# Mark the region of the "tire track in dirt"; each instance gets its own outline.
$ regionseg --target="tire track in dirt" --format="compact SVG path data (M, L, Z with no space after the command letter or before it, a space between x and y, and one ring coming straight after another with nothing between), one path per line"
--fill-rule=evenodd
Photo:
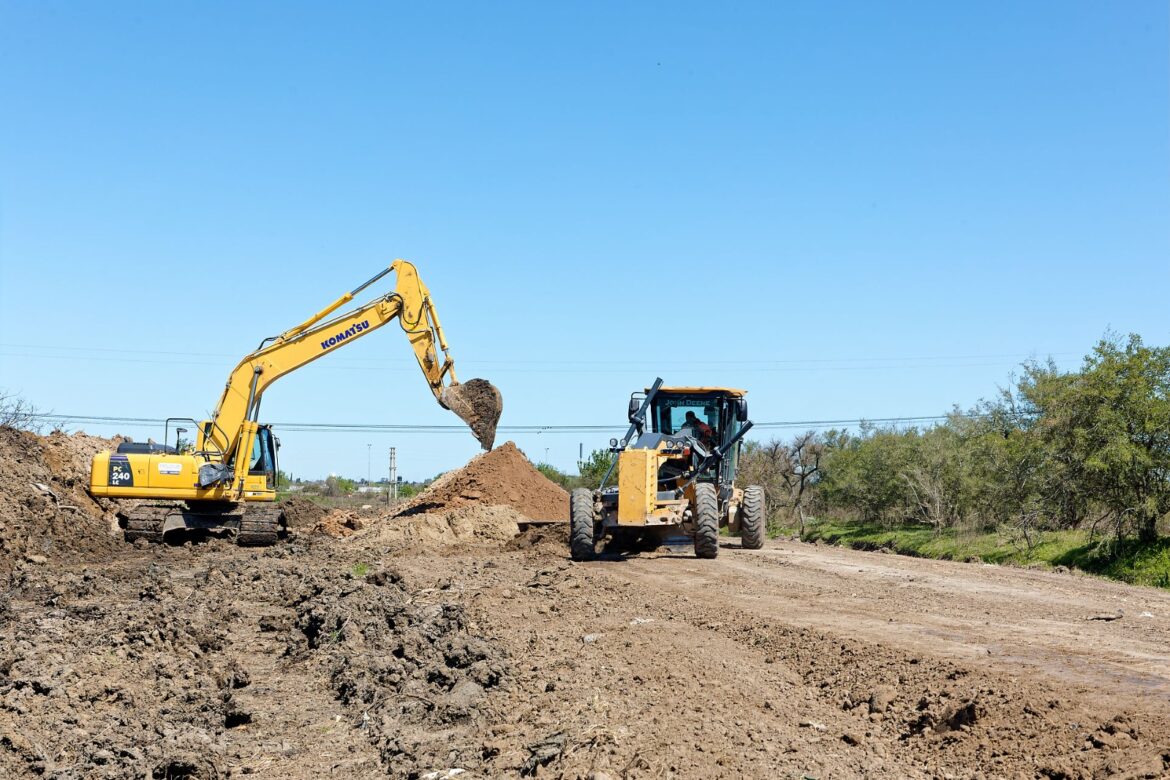
M1154 695L1170 703L1170 593L1152 588L1133 587L1090 577L975 564L934 561L797 544L778 544L750 557L734 549L722 559L720 593L744 592L742 582L752 582L746 600L758 614L802 625L832 627L875 641L962 659L977 660L1007 671L1040 671L1057 681L1071 682L1141 699ZM1117 620L1093 619L1121 615Z
M1103 625L1083 617L1114 602L1167 604L1162 595L1093 580L1006 569L915 560L793 545L771 545L762 552L741 551L731 544L713 562L661 553L571 565L560 551L479 559L443 577L464 593L478 630L522 661L504 707L487 713L494 770L515 769L558 733L562 742L545 768L552 777L583 777L594 771L616 776L941 777L1160 777L1170 771L1170 705L1149 690L1165 683L1164 658L1149 650L1165 638L1165 622L1144 623L1094 650L1093 637L1105 638L1121 621ZM426 556L401 562L412 578L431 580L440 564ZM1012 628L1002 655L992 642L998 622Z

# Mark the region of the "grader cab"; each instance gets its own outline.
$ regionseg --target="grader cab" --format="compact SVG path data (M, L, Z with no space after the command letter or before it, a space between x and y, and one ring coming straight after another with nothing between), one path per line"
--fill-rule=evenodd
M597 544L606 538L643 543L682 533L692 538L697 558L717 557L719 529L725 526L741 535L742 546L757 550L764 541L765 506L763 489L759 486L735 487L740 443L752 424L748 418L746 390L712 387L664 387L660 378L644 392L632 394L628 413L630 428L622 439L609 442L617 458L598 490L576 489L570 496L570 551L574 560L591 560L596 554Z

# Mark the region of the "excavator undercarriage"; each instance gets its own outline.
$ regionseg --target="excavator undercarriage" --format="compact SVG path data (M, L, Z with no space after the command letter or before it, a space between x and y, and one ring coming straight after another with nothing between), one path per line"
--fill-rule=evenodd
M215 534L232 534L238 545L259 547L275 544L286 531L281 510L277 505L249 506L242 504L227 504L221 507L194 507L184 504L145 504L119 511L119 519L124 525L124 537L129 543L141 539L153 543L162 542L168 533L199 531Z

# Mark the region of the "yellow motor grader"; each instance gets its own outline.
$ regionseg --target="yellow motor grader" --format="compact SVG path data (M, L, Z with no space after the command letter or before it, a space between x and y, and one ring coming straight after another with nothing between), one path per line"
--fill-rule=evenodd
M570 496L570 556L577 561L591 560L596 554L597 545L604 537L634 539L659 538L682 533L692 538L697 558L716 558L720 527L739 533L743 548L760 549L765 536L765 495L761 486L735 487L740 442L753 425L748 418L746 391L719 387L664 387L661 377L642 393L632 394L628 408L629 430L621 440L611 439L610 448L617 458L597 490L575 489ZM616 485L606 486L616 468Z

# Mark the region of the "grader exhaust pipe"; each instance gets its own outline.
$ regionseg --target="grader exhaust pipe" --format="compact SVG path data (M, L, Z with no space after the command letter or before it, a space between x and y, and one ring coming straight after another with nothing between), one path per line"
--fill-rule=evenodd
M502 395L496 387L486 380L476 378L463 383L449 385L442 390L439 401L446 407L462 419L470 428L484 450L491 450L493 446L498 422L502 412Z

